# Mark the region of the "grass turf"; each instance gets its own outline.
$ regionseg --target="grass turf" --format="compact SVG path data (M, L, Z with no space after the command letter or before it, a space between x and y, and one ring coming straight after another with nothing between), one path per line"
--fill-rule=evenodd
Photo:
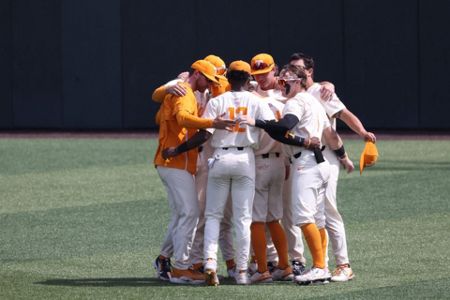
M136 299L224 298L280 299L337 298L354 299L447 298L450 293L449 255L450 239L448 232L450 225L450 141L378 141L380 156L378 164L362 173L341 174L338 196L338 202L346 224L350 258L356 275L354 280L349 283L302 287L289 283L277 283L272 285L236 286L226 280L217 288L172 285L156 281L151 264L159 250L168 220L168 209L165 192L152 164L156 141L139 139L0 139L0 265L0 299L68 299L81 298L100 299L113 298ZM346 142L346 147L356 165L363 146L362 142L351 140Z

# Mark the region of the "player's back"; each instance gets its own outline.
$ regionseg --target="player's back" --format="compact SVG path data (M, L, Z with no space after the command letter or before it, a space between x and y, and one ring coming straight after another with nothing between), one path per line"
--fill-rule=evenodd
M255 119L274 119L273 114L267 104L268 103L261 102L258 96L246 91L229 91L217 97L213 98L209 101L203 117L215 119L213 118L221 117L226 119L235 120L242 116L247 115ZM249 126L236 124L232 131L208 129L213 135L211 143L213 147L217 148L222 147L257 147L260 131L258 128Z

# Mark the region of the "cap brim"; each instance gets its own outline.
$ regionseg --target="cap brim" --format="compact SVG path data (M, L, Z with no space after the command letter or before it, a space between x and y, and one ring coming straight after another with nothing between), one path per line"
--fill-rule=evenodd
M218 78L217 80L216 76L212 76L207 74L203 72L201 72L202 74L210 80L214 82L215 83L219 83Z
M360 171L360 175L361 175L365 166L365 148L361 154L360 159L360 163L359 167Z
M253 75L264 74L269 72L273 70L275 66L273 63L272 65L264 69L262 69L253 71L252 70L250 74Z

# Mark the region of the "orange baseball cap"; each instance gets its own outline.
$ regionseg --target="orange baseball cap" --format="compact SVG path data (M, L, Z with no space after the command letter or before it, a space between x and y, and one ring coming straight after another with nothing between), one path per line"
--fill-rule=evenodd
M251 69L250 65L247 62L240 60L236 61L233 61L229 66L229 71L243 71L248 73L249 74L251 73Z
M216 69L216 73L219 75L223 75L225 73L226 69L226 65L224 61L219 57L215 55L211 54L204 58L204 60L208 61L214 65Z
M206 77L210 80L216 83L220 83L216 77L217 73L216 74L216 69L213 64L208 61L204 60L198 60L192 64L191 68L200 72Z
M265 53L261 53L253 57L251 61L251 75L255 75L268 73L274 69L275 65L273 57L270 55Z
M378 158L378 151L376 146L373 142L367 141L365 145L365 147L361 154L360 159L360 173L361 175L365 167L369 167L375 164Z

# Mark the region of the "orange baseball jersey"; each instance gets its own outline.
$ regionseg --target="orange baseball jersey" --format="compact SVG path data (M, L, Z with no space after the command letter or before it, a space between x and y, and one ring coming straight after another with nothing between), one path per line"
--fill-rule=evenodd
M213 119L203 119L198 117L198 111L196 98L189 84L182 83L187 88L187 93L184 97L179 97L171 95L167 95L161 105L159 113L159 121L160 125L159 132L159 145L154 160L154 165L159 166L186 170L192 174L195 174L198 154L197 148L167 160L163 160L162 153L163 149L170 147L175 147L186 141L197 132L197 128L208 128L212 126Z

